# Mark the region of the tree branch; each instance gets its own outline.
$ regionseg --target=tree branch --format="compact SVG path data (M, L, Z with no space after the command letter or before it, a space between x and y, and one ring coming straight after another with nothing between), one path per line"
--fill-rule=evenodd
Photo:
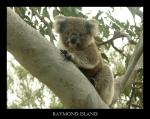
M121 31L118 31L114 32L114 33L113 37L105 42L97 44L100 45L104 45L108 43L112 43L115 39L123 37L126 37L130 43L131 43L135 44L136 43L132 40L130 35Z
M123 52L123 51L117 48L114 44L114 42L111 43L113 48L121 54L126 57L127 57Z
M133 16L134 18L136 14L142 19L143 22L143 15L142 11L139 10L139 7L128 7L129 10Z
M32 75L36 77L42 82L48 86L60 99L65 106L69 108L109 108L102 100L92 85L87 79L73 63L65 61L63 57L60 55L60 51L56 48L50 43L40 34L26 23L16 14L9 8L7 8L7 50L13 54L13 55L19 63L27 69Z
M108 43L111 43L112 47L121 54L126 57L127 56L123 53L124 52L120 50L115 46L113 41L118 38L125 37L127 38L130 43L135 44L136 44L131 38L131 36L129 34L125 33L122 31L116 31L111 39L106 41L107 42L99 43L98 42L99 47L100 45L104 45Z
M125 88L129 85L131 84L129 82L133 79L135 78L133 78L136 74L137 70L136 65L138 65L138 61L142 58L139 58L142 56L143 52L143 33L141 33L141 36L138 43L135 48L133 55L132 55L130 60L129 63L127 70L125 74L119 78L115 80L115 92L113 100L113 104L115 102Z

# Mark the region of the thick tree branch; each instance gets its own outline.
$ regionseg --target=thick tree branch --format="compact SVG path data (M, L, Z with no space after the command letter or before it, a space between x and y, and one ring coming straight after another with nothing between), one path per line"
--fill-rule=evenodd
M134 77L137 71L137 70L136 66L138 65L138 61L142 59L141 56L142 58L143 52L143 35L141 32L141 36L138 43L135 48L133 55L132 54L131 58L129 62L129 66L128 64L127 70L125 74L119 78L115 80L115 94L113 99L113 103L115 102L122 92L127 86L129 86L130 83L128 83L132 81L130 80L135 79L132 77Z
M65 106L69 108L108 108L108 106L103 102L93 86L80 71L72 63L67 61L60 55L60 51L56 48L34 29L31 27L26 23L16 14L9 8L7 8L7 50L13 54L13 55L19 63L26 68L32 75L36 77L42 82L48 86L60 99Z
M127 73L125 75L123 80L122 81L123 84L125 84L125 87L127 83L129 78L131 75L133 70L138 62L138 61L142 55L143 51L143 35L141 35L141 37L139 41L139 42L135 48L134 52L129 62L129 64L127 68Z

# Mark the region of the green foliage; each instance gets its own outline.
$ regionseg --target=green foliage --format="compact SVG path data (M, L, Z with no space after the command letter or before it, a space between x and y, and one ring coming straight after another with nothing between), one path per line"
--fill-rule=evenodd
M84 17L84 16L81 12L81 7L60 7L60 11L59 12L65 16L71 16Z
M116 65L117 75L120 76L124 74L125 72L125 68L121 62L118 62Z
M104 37L108 38L109 34L109 26L108 25L104 23L104 19L102 17L99 21L100 25L100 30L103 35L103 37Z

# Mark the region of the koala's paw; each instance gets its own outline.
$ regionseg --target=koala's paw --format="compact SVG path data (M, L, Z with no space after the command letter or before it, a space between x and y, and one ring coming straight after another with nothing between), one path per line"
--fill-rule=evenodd
M61 54L63 55L65 59L71 61L72 57L66 50L60 50Z

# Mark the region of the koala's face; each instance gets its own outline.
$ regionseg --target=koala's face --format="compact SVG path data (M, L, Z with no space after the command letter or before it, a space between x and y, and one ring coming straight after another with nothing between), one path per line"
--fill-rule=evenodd
M55 30L60 34L60 38L62 41L62 42L65 46L66 47L72 49L81 49L86 47L93 42L94 42L93 36L96 36L98 32L98 28L96 23L97 22L93 20L89 20L89 21L82 18L72 17L57 16L55 19L56 21L54 25Z

